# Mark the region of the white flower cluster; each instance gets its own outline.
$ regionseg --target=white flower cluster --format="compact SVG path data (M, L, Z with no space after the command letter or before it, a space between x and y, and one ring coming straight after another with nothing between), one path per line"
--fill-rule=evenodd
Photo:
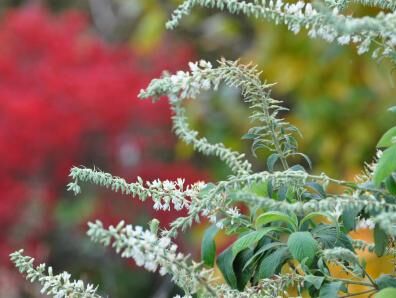
M375 223L370 219L360 218L357 223L356 228L357 229L370 229L370 230L374 229L375 225Z
M86 287L83 282L79 280L70 281L70 274L66 272L56 275L53 274L52 267L47 268L45 264L41 264L36 267L33 266L34 259L28 256L22 255L23 251L22 249L11 254L10 255L11 260L22 274L26 274L26 278L31 282L38 281L42 286L41 293L44 294L51 295L56 298L66 298L70 297L81 298L98 298L100 297L97 293L96 295L97 287L91 284L87 284Z
M210 62L202 60L198 62L189 62L190 72L180 71L173 75L165 74L164 78L152 80L146 90L140 90L139 98L151 98L156 99L163 95L168 96L174 116L172 117L174 130L177 136L188 144L192 144L195 150L204 154L216 156L226 163L235 174L246 174L251 172L251 164L245 159L245 155L225 147L223 143L212 144L204 137L198 139L198 132L190 129L187 119L185 110L182 105L182 101L187 98L196 98L201 90L207 90L210 88L216 89L222 80L227 81L227 71L234 70L230 62L220 61L220 67L214 68Z
M112 244L118 254L119 252L123 258L133 258L137 265L143 267L147 270L153 272L158 270L161 275L170 274L174 282L184 289L186 294L195 293L200 289L204 288L209 292L213 292L210 283L212 279L213 270L206 270L202 268L201 264L189 263L188 258L181 253L177 253L177 245L171 242L171 239L167 237L159 237L154 233L139 226L126 225L122 221L115 227L111 226L106 230L99 220L94 223L88 223L89 227L87 234L92 241L101 243L106 246Z
M109 188L114 191L120 191L124 194L137 196L143 201L150 197L152 198L155 210L170 210L171 205L178 211L184 208L188 208L192 201L196 199L200 191L206 184L202 182L198 182L194 184L185 186L185 180L180 178L175 181L164 180L164 181L156 180L144 183L144 182L139 176L136 183L128 183L123 179L101 171L84 168L74 167L71 170L70 175L74 181L70 183L68 189L76 193L76 189L80 190L79 182L88 182Z

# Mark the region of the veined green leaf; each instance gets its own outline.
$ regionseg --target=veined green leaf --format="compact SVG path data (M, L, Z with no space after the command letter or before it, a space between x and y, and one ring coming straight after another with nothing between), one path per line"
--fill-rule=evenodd
M260 279L265 278L269 278L275 274L279 272L282 266L286 261L286 260L290 258L290 253L287 247L280 247L270 254L264 258L262 260L259 265L258 270L258 274L256 278Z
M306 263L309 267L311 265L315 257L317 251L319 247L318 243L309 232L295 232L290 235L288 239L287 245L293 257L300 262L307 258Z

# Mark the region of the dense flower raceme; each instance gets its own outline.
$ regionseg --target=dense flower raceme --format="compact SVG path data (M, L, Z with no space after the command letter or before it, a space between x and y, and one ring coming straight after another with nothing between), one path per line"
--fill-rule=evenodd
M2 228L0 254L6 256L9 252L8 245L11 232L24 221L22 211L35 202L41 209L51 205L63 191L69 168L77 164L91 164L112 169L125 176L141 176L148 179L157 178L159 173L167 173L169 180L181 175L193 182L204 177L188 164L175 164L168 166L153 158L155 150L170 151L173 140L170 131L169 109L165 104L155 105L137 100L139 90L164 69L174 69L190 60L192 52L189 47L175 43L166 43L150 57L140 57L124 45L108 45L89 32L88 18L80 12L68 12L54 17L42 8L30 8L7 11L0 22L0 153L2 157L0 172L0 224ZM21 228L35 227L36 231L42 231L43 217L38 225L26 224ZM93 154L92 148L103 148L102 152ZM111 212L105 212L111 219Z

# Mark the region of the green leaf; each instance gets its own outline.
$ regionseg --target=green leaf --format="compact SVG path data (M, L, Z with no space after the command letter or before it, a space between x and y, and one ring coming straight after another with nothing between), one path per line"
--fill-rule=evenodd
M216 226L217 225L213 225L207 229L206 230L203 237L201 245L201 258L205 265L212 267L214 266L214 264L216 253L216 244L214 240L215 237L219 230Z
M389 288L385 288L378 292L374 297L377 298L395 298L396 296L396 288L390 287Z
M321 198L326 198L327 195L323 187L323 186L318 183L314 182L307 182L305 185L316 192L316 193L320 195Z
M292 255L295 259L301 262L307 258L306 263L309 267L311 265L314 259L319 246L318 243L309 232L295 232L289 236L287 244Z
M275 247L279 246L283 246L286 244L279 242L272 242L267 244L266 244L259 248L254 254L247 262L245 265L245 266L249 266L250 264L254 263L255 260L269 250Z
M385 181L385 185L388 190L391 194L396 195L396 182L393 176L392 175L388 177Z
M356 227L356 220L357 216L360 212L362 207L348 206L343 210L343 212L341 216L344 228L345 228L346 232L348 232L355 229Z
M267 186L267 182L262 182L258 183L254 183L249 186L248 191L258 195L261 196L266 196L268 195Z
M396 170L396 145L392 145L392 146L385 150L379 160L374 172L373 179L374 184L378 187L379 187L382 181L389 176L392 172Z
M304 276L304 280L308 283L312 285L317 289L320 289L323 282L324 282L325 278L325 277L322 276L306 275Z
M232 252L234 257L241 251L247 248L256 243L263 237L267 234L273 231L281 231L281 229L276 227L268 227L260 230L254 231L251 232L244 235L235 241L232 246Z
M321 287L319 295L319 298L331 298L338 297L337 293L339 292L343 285L343 283L339 281L335 282L326 283Z
M237 289L237 278L233 269L234 255L232 251L232 246L230 246L220 254L217 258L216 262L225 280L230 287L234 289Z
M377 256L382 256L384 253L388 242L388 238L386 234L380 227L378 224L376 224L374 230L374 240L375 246L374 250Z
M257 229L266 224L279 221L287 224L291 226L294 231L297 230L297 223L296 218L285 213L280 212L276 211L271 211L262 214L258 216L255 222L255 225Z
M380 277L375 280L375 283L378 285L379 289L389 288L388 287L396 288L396 277L389 274L382 274Z
M258 270L258 275L256 278L260 279L265 278L269 278L273 276L275 274L280 272L281 268L286 261L286 260L290 258L290 253L287 247L280 247L270 254L262 259L259 265Z
M254 271L254 266L252 265L245 266L246 262L251 258L253 254L253 250L251 249L245 249L237 255L233 263L233 267L237 280L237 288L239 291L243 291L247 283L250 279Z
M338 229L333 225L329 225L321 224L316 227L311 231L315 239L322 244L325 249L337 247L337 246L346 248L354 252L354 249L352 243L349 237L344 233Z
M380 139L376 146L378 148L386 148L391 146L395 143L392 143L392 139L396 137L396 127L393 127L386 132L384 134Z
M275 153L271 154L267 159L267 165L268 171L273 172L274 167L276 163L279 159L280 158L279 154Z

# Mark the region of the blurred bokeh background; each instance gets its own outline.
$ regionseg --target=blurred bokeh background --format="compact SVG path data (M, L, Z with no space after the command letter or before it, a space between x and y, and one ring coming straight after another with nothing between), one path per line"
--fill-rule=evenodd
M176 215L171 213L154 213L148 204L93 188L86 188L78 199L65 191L70 167L74 165L94 166L132 181L139 175L146 179L183 177L189 182L225 178L229 173L227 168L216 160L195 154L191 148L178 141L171 132L170 112L165 100L155 104L137 99L137 93L164 70L186 69L188 62L203 58L213 62L220 57L257 62L267 82L277 82L272 97L282 100L292 112L285 116L301 129L300 149L312 158L315 173L325 172L339 178L351 179L361 171L363 162L371 160L378 137L396 122L385 109L395 104L395 76L389 63L357 55L355 49L307 39L304 33L296 35L269 23L198 9L175 31L165 31L164 23L179 0L61 0L33 1L1 0L0 6L0 298L41 297L36 287L23 281L8 262L8 254L15 249L23 247L39 260L101 285L100 289L110 297L169 297L178 292L166 278L147 273L99 246L90 243L84 236L87 220L99 218L106 223L116 223L122 218L128 222L143 224L154 215L165 227ZM201 101L190 102L191 125L211 140L221 141L235 149L247 152L257 169L265 169L265 152L255 161L250 154L249 144L239 138L249 128L248 109L240 100L238 90L223 87L215 93L204 94ZM198 226L178 240L182 249L198 257L203 226ZM375 275L392 267L381 259L370 270ZM357 237L370 239L371 231L358 231ZM357 8L357 13L374 13ZM220 250L225 239L218 239Z

